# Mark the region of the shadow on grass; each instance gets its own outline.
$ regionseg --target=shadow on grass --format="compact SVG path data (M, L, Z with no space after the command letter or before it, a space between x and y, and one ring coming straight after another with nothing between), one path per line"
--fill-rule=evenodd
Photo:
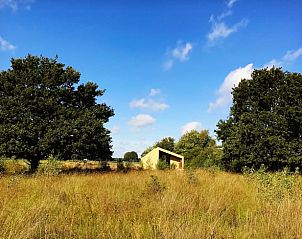
M81 167L67 168L63 168L60 173L61 174L92 174L99 173L112 172L113 170L108 166L109 167L101 168L85 168Z

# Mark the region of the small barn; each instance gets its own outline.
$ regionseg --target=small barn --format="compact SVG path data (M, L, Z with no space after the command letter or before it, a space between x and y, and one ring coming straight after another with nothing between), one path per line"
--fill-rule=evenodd
M156 167L159 161L166 161L166 162L169 166L173 165L177 169L183 169L184 167L184 158L183 156L161 148L160 147L156 147L151 151L143 157L141 159L142 165L144 169L156 169Z

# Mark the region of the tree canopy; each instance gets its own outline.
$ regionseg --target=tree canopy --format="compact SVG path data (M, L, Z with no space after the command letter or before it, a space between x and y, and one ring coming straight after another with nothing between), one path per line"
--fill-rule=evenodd
M218 138L222 141L223 149L223 156L222 161L224 165L228 170L239 171L245 166L258 168L263 164L270 170L278 170L286 166L292 169L296 167L301 167L302 159L302 76L298 73L283 72L280 68L255 70L252 74L252 80L243 79L237 87L233 89L233 102L228 119L219 121L217 132Z
M175 152L175 139L171 137L166 137L162 139L154 144L154 145L147 148L145 150L142 154L141 157L142 155L142 157L148 153L153 149L157 147L158 147L168 150L172 152Z
M78 85L80 78L80 73L71 67L66 67L55 59L29 55L23 59L11 59L11 69L0 71L0 155L27 159L30 163L32 171L37 168L40 160L47 158L50 154L62 160L71 159L81 159L85 158L102 160L110 158L112 156L110 131L103 126L114 113L112 108L103 103L97 103L97 99L104 94L104 90L99 90L97 84L90 82Z
M126 152L124 155L124 160L127 161L138 161L138 154L134 151L129 151L131 152Z
M216 145L215 141L209 134L208 130L203 130L199 132L195 130L193 130L184 134L179 140L176 144L175 149L176 152L184 156L185 160L186 166L194 168L212 166L219 163L220 155L220 149Z
M221 150L217 146L215 140L210 136L208 131L204 130L199 132L194 130L185 133L176 143L174 138L170 137L163 138L163 139L157 142L152 146L145 149L146 150L142 153L142 157L155 148L158 147L183 155L185 159L185 163L187 167L196 168L201 167L205 167L217 165L219 166L221 154Z

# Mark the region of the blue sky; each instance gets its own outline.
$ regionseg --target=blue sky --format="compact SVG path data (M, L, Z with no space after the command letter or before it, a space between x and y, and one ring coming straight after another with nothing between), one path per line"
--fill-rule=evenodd
M231 102L231 88L239 83L241 78L249 78L253 69L275 65L289 71L301 72L302 60L302 0L253 0L218 0L212 1L184 0L146 1L142 0L82 1L0 0L0 70L9 68L11 57L23 57L29 54L51 57L59 56L59 60L81 72L81 82L94 81L107 91L100 99L114 108L115 115L106 126L112 130L114 156L119 157L126 151L134 150L140 153L147 147L163 137L171 136L177 139L186 131L193 129L208 129L212 135L219 119L226 119Z

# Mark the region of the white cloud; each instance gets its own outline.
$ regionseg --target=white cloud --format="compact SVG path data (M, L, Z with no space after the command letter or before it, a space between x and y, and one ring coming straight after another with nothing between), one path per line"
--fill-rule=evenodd
M208 111L211 111L219 107L222 107L227 105L232 101L232 97L231 92L232 92L232 88L236 87L242 79L251 79L251 73L253 72L254 68L253 64L249 64L244 67L240 67L233 71L228 74L225 78L217 93L218 97L215 101L210 103L209 106ZM273 59L265 64L264 64L263 68L281 67L296 60L300 57L302 56L302 47L296 50L287 51L285 55L280 59L282 60Z
M189 59L189 55L192 50L192 44L188 42L188 43L184 44L186 45L181 45L173 49L171 53L173 57L173 58L177 59L182 62L185 61Z
M179 42L177 47L167 52L169 53L166 54L170 57L163 63L163 69L166 70L166 71L171 69L176 61L180 62L184 62L188 60L189 60L189 56L193 49L193 47L192 43L188 42L184 44L183 44L180 42Z
M229 0L227 4L228 8L232 8L232 7L234 4L235 3L239 0Z
M141 99L131 101L130 103L130 107L133 108L138 108L146 110L158 111L162 111L166 110L169 106L167 104L156 101L152 99L150 99L146 100L145 98L141 98Z
M192 121L194 122L190 122L188 123L183 126L182 127L181 132L182 130L182 134L184 134L193 130L197 130L198 131L202 130L202 126L200 122Z
M252 73L254 69L253 64L249 64L244 67L240 67L232 71L225 77L224 81L220 87L219 87L217 99L213 102L210 103L209 106L208 110L211 111L216 108L225 106L231 102L232 101L232 97L231 93L233 88L237 86L242 79L251 79L251 73Z
M226 38L231 34L236 32L241 28L246 27L248 23L248 20L244 19L230 27L227 26L224 22L216 21L214 17L212 15L209 22L212 23L212 27L211 31L207 36L208 40L211 42L215 41L221 38Z
M6 8L6 7L10 8L14 11L16 11L20 8L23 7L27 10L30 10L31 8L31 4L35 1L33 0L0 0L0 9L2 8Z
M161 90L157 88L152 88L150 91L149 96L152 97L157 95L161 93Z
M233 14L233 11L231 10L227 10L229 11L224 12L217 17L218 20L222 20L222 19L227 17Z
M0 36L0 50L3 51L12 51L16 49L16 46L15 46L9 42L4 39Z
M118 126L113 126L111 129L111 133L114 134L116 134L120 132L120 127Z
M129 124L135 127L139 128L154 124L155 120L153 117L147 114L138 114L138 115L132 118L129 122Z
M287 51L287 52L283 57L282 59L285 61L294 61L302 55L302 47L294 51Z
M284 64L283 63L282 61L279 61L275 59L272 60L264 65L264 68L268 67L269 69L273 67L280 67Z
M302 47L296 50L287 51L285 55L279 60L274 59L265 64L264 64L263 68L267 68L265 67L272 68L273 66L276 67L280 67L284 65L292 62L296 60L301 56L302 56Z
M208 44L209 42L212 47L217 40L226 38L232 34L239 31L240 29L245 27L249 24L247 19L243 19L235 24L231 26L228 26L225 21L221 21L225 18L232 15L233 13L232 6L239 0L229 0L226 2L228 9L216 17L212 14L209 20L209 23L211 23L211 29L209 33L206 36L208 40Z

